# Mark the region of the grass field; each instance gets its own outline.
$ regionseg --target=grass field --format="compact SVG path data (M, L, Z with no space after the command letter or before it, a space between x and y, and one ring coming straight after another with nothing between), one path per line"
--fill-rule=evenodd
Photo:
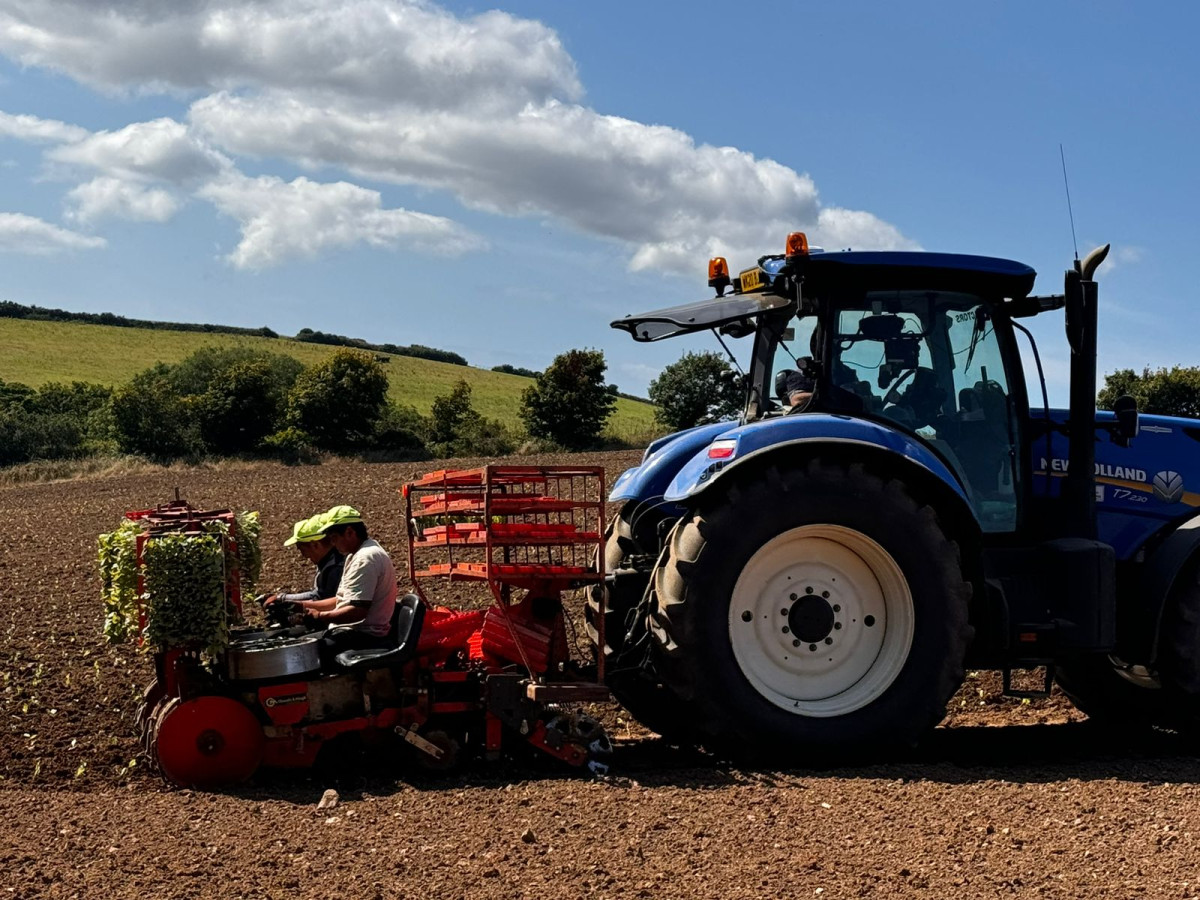
M328 356L335 348L289 340L226 334L211 334L0 318L0 380L38 386L48 382L82 381L116 386L157 362L175 363L201 347L249 347L292 356L307 365ZM389 356L386 364L392 400L410 405L427 414L435 397L447 393L460 378L471 383L473 407L483 415L511 426L518 425L517 411L520 392L531 382L529 378L409 357ZM621 398L606 431L609 437L636 446L656 433L652 405Z

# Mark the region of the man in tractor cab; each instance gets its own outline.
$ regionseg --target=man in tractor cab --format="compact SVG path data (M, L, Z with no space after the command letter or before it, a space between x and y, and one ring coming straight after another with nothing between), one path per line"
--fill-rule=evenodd
M343 573L344 555L334 547L332 540L322 531L326 524L326 514L322 513L295 523L292 536L283 542L285 547L295 546L300 554L317 567L312 590L298 593L274 593L264 600L265 607L280 603L298 604L306 601L317 600L335 595Z
M316 626L329 626L321 642L322 661L328 663L345 650L389 648L391 621L398 593L394 565L385 550L369 536L365 523L357 510L348 506L335 506L325 514L322 532L345 557L342 575L334 596L299 603Z

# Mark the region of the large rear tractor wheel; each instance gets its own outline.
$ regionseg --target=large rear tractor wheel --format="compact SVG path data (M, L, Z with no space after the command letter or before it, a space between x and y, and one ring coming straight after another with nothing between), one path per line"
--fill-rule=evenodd
M972 633L967 617L971 588L962 573L958 546L947 535L935 509L906 484L859 465L817 459L801 469L760 473L758 479L735 482L672 532L668 557L656 572L657 605L651 624L658 666L668 686L695 705L706 746L729 755L782 757L795 762L844 759L912 745L943 717L946 703L964 679L963 659Z
M628 574L603 584L589 587L585 609L585 625L594 653L599 655L599 623L602 593L606 598L604 620L605 643L604 650L608 685L615 699L642 725L670 740L682 742L690 741L696 732L689 707L644 665L648 652L644 623L635 620L650 580L650 574L642 576ZM606 572L611 573L627 568L632 558L655 552L652 540L661 517L650 514L638 518L640 541L634 537L634 504L628 504L609 526L604 551Z
M1117 658L1100 653L1061 663L1056 667L1055 681L1076 708L1087 715L1090 722L1107 731L1141 730L1169 721L1168 707L1169 698L1161 688L1161 681L1157 674L1142 667L1127 665Z
M1192 743L1200 742L1200 559L1193 559L1180 574L1164 609L1159 641L1159 661L1165 724L1178 729Z

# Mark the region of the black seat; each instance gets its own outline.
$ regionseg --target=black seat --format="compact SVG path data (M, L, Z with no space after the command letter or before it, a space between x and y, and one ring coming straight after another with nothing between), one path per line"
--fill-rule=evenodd
M415 655L425 611L425 605L416 594L409 593L396 602L390 625L391 647L387 648L352 650L344 651L336 656L336 663L342 669L353 672L364 671L403 664Z

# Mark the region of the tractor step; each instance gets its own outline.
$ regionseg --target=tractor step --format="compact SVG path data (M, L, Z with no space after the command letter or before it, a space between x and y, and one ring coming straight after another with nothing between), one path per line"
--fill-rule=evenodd
M1044 667L1044 677L1043 686L1039 689L1030 690L1013 688L1012 683L1012 672L1017 671L1030 671L1026 668L1016 669L1006 668L1002 670L1002 695L1009 697L1027 699L1042 699L1050 696L1054 680L1054 667L1052 663L1046 663L1039 667Z

